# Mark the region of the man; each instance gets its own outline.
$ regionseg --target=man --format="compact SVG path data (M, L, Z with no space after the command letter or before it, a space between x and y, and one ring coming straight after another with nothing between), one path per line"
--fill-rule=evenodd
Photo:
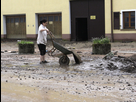
M44 20L40 21L40 25L38 31L37 43L40 53L40 64L47 63L48 63L45 59L46 49L47 39L47 35L49 31L46 27L48 23L47 20L43 19Z

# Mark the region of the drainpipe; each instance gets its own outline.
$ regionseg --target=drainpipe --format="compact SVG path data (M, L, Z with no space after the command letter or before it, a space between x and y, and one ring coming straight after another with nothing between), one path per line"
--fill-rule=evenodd
M114 42L113 29L113 0L111 0L111 41Z

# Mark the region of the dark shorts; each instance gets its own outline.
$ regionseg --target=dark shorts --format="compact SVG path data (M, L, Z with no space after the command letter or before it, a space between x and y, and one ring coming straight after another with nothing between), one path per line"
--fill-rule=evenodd
M40 55L43 56L46 54L46 45L42 44L38 44L39 52L40 50Z

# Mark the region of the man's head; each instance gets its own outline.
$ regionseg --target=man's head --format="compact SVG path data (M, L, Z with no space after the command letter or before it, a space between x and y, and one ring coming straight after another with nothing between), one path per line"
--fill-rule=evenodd
M45 26L48 24L48 21L45 19L44 19L40 21L40 25L41 23L44 27Z

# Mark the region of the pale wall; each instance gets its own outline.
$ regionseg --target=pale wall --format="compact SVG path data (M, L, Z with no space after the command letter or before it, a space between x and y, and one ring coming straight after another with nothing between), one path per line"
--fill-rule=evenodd
M69 20L70 22L69 13L69 0L21 0L19 3L19 0L2 0L1 3L1 11L2 9L1 16L1 34L4 34L3 27L3 15L11 15L26 14L26 34L37 34L36 30L37 28L35 26L36 22L35 17L35 13L44 13L61 12L62 14L62 34L70 34L70 24ZM29 24L29 28L28 26ZM34 24L34 28L33 26Z
M136 9L136 0L113 0L113 12L120 12L122 10L127 10ZM111 0L105 0L105 33L107 34L111 34L111 4L110 6ZM125 31L121 30L113 30L113 33L117 34L121 33L123 34L127 33L125 34L130 33L135 33L136 35L136 30L123 30Z
M26 14L26 34L37 34L36 26L35 13L47 13L58 12L62 12L62 34L71 34L70 27L70 23L69 0L21 0L21 4L19 1L20 0L1 0L1 34L4 34L3 27L3 15L13 15L22 14ZM117 12L121 10L132 9L136 9L136 0L113 0L113 12ZM105 32L106 34L110 34L111 32L111 7L110 2L112 0L105 0ZM136 33L136 31L135 30L131 31L127 31L115 30L112 32L117 33ZM29 28L28 26L29 24ZM34 28L33 26L34 24Z
M111 0L105 0L105 33L111 33L111 6L110 3L111 5Z

